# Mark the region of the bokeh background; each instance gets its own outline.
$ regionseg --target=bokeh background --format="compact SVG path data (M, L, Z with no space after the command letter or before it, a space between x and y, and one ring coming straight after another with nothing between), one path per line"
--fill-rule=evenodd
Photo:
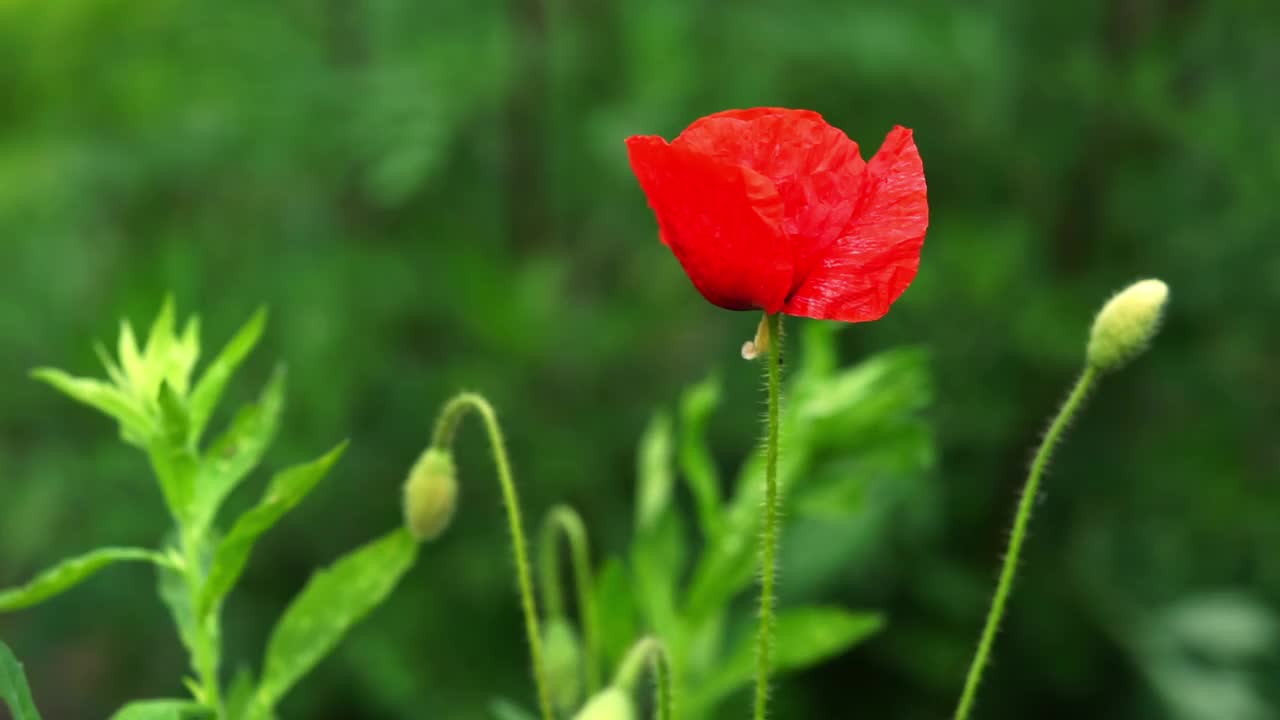
M344 436L354 443L335 474L263 541L227 612L232 658L253 659L272 620L313 569L397 522L399 481L426 440L436 406L459 387L484 390L501 410L530 513L567 500L582 510L598 548L618 552L630 532L636 441L651 414L714 370L724 379L726 401L709 428L721 467L736 468L755 443L760 405L758 368L736 358L757 319L706 305L662 245L626 161L622 138L638 132L672 136L695 117L724 108L771 104L817 109L872 152L893 123L914 127L929 179L932 219L919 278L887 318L840 334L846 361L902 344L926 347L931 361L936 462L906 504L928 517L864 550L879 559L874 577L852 573L826 600L888 613L887 630L841 658L788 680L779 693L779 717L940 719L950 711L979 628L1030 449L1079 366L1090 317L1110 292L1143 275L1166 279L1174 295L1154 351L1101 387L1053 463L1009 616L978 708L981 718L1156 718L1248 720L1280 717L1280 213L1280 5L1259 0L1089 0L1078 2L559 0L1 1L0 21L0 586L18 582L61 557L102 544L155 544L165 531L164 512L142 457L118 442L112 424L26 378L38 364L94 374L93 340L112 340L121 316L145 325L167 292L204 319L206 347L217 347L259 303L271 307L271 328L230 399L249 399L279 358L290 365L290 408L268 469L311 457ZM528 703L532 695L496 490L475 444L463 454L466 497L451 534L428 549L405 583L283 707L288 718L482 718L495 694ZM129 698L175 694L183 656L145 568L121 567L40 608L0 617L0 635L25 661L47 718L100 718Z

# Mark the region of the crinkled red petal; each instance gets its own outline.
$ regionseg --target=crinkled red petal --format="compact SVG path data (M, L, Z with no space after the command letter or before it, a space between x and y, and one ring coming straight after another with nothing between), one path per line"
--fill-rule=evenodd
M630 164L658 219L662 239L672 250L697 289L708 301L725 308L739 310L759 308L771 313L780 311L792 286L793 256L790 242L783 229L784 203L770 179L746 167L719 162L716 158L668 143L658 136L636 136L627 139Z
M837 128L830 126L817 112L776 108L756 108L717 113L694 122L672 144L710 156L725 163L746 166L772 180L784 202L784 229L791 241L797 276L805 275L827 248L839 238L854 212L866 168L857 144Z
M849 322L871 321L882 317L915 277L928 222L927 189L920 156L909 129L895 126L869 163L851 216L837 239L824 249L812 267L799 267L795 279L797 289L782 310L787 314Z

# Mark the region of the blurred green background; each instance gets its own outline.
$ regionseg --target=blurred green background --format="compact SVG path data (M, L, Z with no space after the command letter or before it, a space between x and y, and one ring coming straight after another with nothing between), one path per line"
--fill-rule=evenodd
M979 718L1280 718L1280 213L1280 5L1262 0L1089 0L1079 3L780 0L737 2L673 0L223 0L0 0L0 586L19 582L59 558L101 544L155 544L166 529L163 509L142 457L119 443L112 424L26 378L38 364L97 375L91 342L113 339L120 316L145 326L168 290L204 319L206 348L217 347L259 303L271 306L271 327L230 400L251 398L277 358L290 365L290 408L268 469L311 457L346 436L354 445L327 482L261 544L226 619L232 658L256 658L267 627L312 569L397 522L399 481L424 444L437 406L457 388L482 389L501 410L530 514L564 499L582 510L598 547L617 553L630 532L636 441L651 414L716 369L726 396L709 429L721 467L733 470L754 445L761 406L757 366L736 358L758 318L714 309L699 297L664 247L627 164L622 139L637 132L672 136L700 114L768 103L816 109L872 153L893 123L914 127L928 176L932 220L918 279L886 319L839 335L848 362L902 343L927 347L935 380L936 466L906 504L915 520L863 549L875 571L849 573L825 600L887 612L887 630L842 658L787 680L778 691L778 717L939 719L950 711L981 622L1029 452L1080 364L1088 323L1108 293L1143 275L1166 279L1174 295L1154 351L1102 386L1056 458L979 707ZM483 718L491 696L532 699L497 490L475 437L463 442L464 503L451 534L429 547L400 590L288 701L288 718ZM25 661L46 718L100 718L129 698L175 694L183 655L144 567L117 568L45 606L0 618L0 635ZM824 553L822 538L807 537L790 553Z

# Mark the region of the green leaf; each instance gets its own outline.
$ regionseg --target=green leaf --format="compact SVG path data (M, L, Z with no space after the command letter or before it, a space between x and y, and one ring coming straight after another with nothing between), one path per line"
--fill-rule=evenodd
M685 535L677 512L667 512L660 517L654 527L637 533L631 549L631 565L636 604L642 615L656 634L673 644L679 619L677 604L677 591L686 561ZM608 606L598 603L602 608Z
M600 648L606 667L612 667L618 664L638 637L635 601L632 595L625 566L620 558L613 556L606 561L597 575L595 592L596 624L599 636Z
M145 364L138 347L132 325L126 320L122 320L118 341L118 354L124 375L128 381L127 390L135 397L142 397L145 393L145 388L137 384L146 374Z
M190 427L188 412L184 401L175 388L166 380L161 386L159 392L160 426L161 436L166 444L173 447L186 447Z
M22 665L4 643L0 641L0 698L7 706L14 720L40 720L40 716L35 707Z
M231 376L252 350L260 338L265 327L267 315L265 308L260 308L237 332L203 373L191 394L190 409L192 437L199 440Z
M699 523L704 537L711 540L719 537L723 529L724 520L721 504L720 479L718 470L706 440L706 427L710 417L720 403L720 384L718 378L713 376L687 389L681 395L679 406L680 429L679 434L679 465L696 502Z
M638 481L637 488L637 527L643 530L653 527L659 516L670 507L673 486L672 461L672 425L669 417L663 413L656 413L641 438L637 458Z
M258 694L260 704L273 707L290 688L332 650L350 628L387 597L416 559L418 545L405 528L399 528L344 556L328 568L317 572L294 600L276 625L268 642Z
M156 392L168 376L171 359L171 353L176 341L175 333L176 315L174 299L170 294L165 299L159 312L151 325L143 352L142 362L144 369L144 376L134 378L136 387L145 388L145 397L154 397Z
M126 547L109 547L98 549L72 559L68 559L43 572L23 586L0 591L0 612L14 611L38 604L73 587L108 565L121 562L148 562L163 564L167 561L155 552L146 549Z
M799 670L840 654L880 630L885 622L879 613L856 612L834 607L806 607L781 611L776 617L773 665L776 673ZM700 683L690 702L690 707L704 711L725 696L750 683L754 677L756 650L755 630L753 625L749 632L740 638L726 660L707 681Z
M236 672L226 694L225 705L228 720L247 720L250 712L256 689L251 669L242 665Z
M257 505L244 513L218 545L199 603L197 619L202 619L219 604L230 591L240 576L257 539L306 496L325 475L341 455L347 445L343 442L319 459L287 469L273 477L264 495Z
M196 644L196 634L195 615L191 604L187 579L184 573L172 567L160 567L157 576L157 592L163 602L169 609L183 646L194 656Z
M490 714L494 720L539 720L536 714L504 698L496 698L491 701L489 706Z
M99 380L74 377L60 370L52 368L39 368L32 372L33 377L52 386L59 391L77 401L90 406L117 420L121 425L127 440L138 445L153 434L153 422L133 398L120 389Z
M154 473L158 479L167 506L173 516L185 524L192 513L192 498L201 466L191 447L183 445L175 445L165 439L157 439L149 444L148 453Z
M210 524L228 495L238 486L257 465L275 437L283 411L285 398L285 373L283 368L278 368L262 392L257 402L241 409L225 433L210 446L199 469L192 512L191 526L197 531L202 531Z
M210 717L212 713L206 708L198 703L188 700L164 699L156 699L131 702L112 715L110 720L199 720Z

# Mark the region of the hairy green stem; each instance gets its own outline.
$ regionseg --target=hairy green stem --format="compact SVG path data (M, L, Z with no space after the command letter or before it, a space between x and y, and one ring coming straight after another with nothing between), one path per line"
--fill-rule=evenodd
M194 619L192 643L193 663L203 695L202 702L214 711L216 717L221 717L223 711L219 684L220 650L220 624L219 613L212 612L201 618L197 610L207 577L202 557L200 538L184 528L182 543L184 581Z
M767 376L768 398L765 493L762 533L760 537L760 590L754 713L755 720L766 720L774 627L774 596L779 516L779 495L777 481L782 339L781 314L773 314L766 317L768 350Z
M502 433L493 409L486 399L476 393L461 393L446 403L439 416L433 437L433 446L444 451L451 449L461 419L471 410L480 415L486 430L507 513L517 571L517 585L521 598L540 710L543 720L554 720L543 658L542 642L531 570L518 498Z
M588 536L583 522L577 512L565 505L558 505L549 511L543 522L539 544L539 557L540 583L548 618L561 618L565 613L560 589L559 558L556 541L558 534L562 533L568 544L571 556L571 565L585 649L587 691L593 695L600 687L599 664L599 651Z
M996 589L976 651L969 669L963 691L954 716L955 720L966 720L972 708L983 673L1011 591L1027 529L1038 492L1041 477L1053 451L1064 431L1078 411L1096 379L1098 371L1091 366L1084 370L1048 429L1034 457L1017 509L1013 527Z
M658 638L650 636L642 639L632 646L620 665L614 680L614 685L631 693L646 663L653 673L655 684L655 704L657 720L672 720L674 716L674 695L671 684L671 674L669 658L665 645Z

